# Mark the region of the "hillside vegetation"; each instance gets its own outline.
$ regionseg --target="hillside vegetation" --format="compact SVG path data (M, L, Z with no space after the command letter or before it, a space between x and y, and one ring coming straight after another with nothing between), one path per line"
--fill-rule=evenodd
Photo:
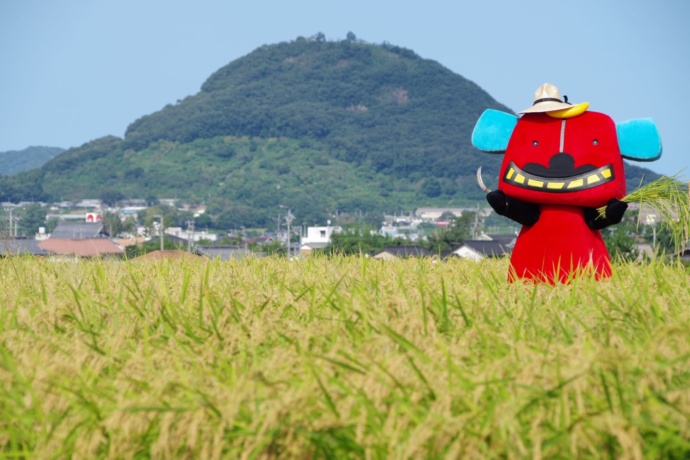
M421 58L412 51L387 44L377 45L360 42L351 35L343 41L327 41L319 35L262 47L216 71L202 84L200 92L137 120L128 127L124 139L108 136L71 149L36 170L0 180L0 199L14 201L25 199L59 200L103 196L129 198L175 198L207 203L217 212L250 213L261 221L273 214L278 205L288 206L302 221L325 220L330 213L408 210L421 206L456 206L467 200L483 200L483 192L476 186L475 171L482 164L488 180L496 175L502 157L479 152L470 145L470 134L477 119L485 108L509 111L474 83L430 60ZM657 176L648 170L647 179Z
M306 138L323 141L332 156L345 161L368 165L378 172L385 172L401 178L445 177L454 178L473 172L479 164L492 162L478 157L468 141L475 122L486 107L505 109L476 85L433 61L422 59L411 51L388 45L378 46L351 41L333 42L299 39L293 42L263 47L215 72L202 86L201 92L159 112L136 121L127 130L125 144L131 148L142 148L158 138L184 142L226 134L265 138L273 137Z
M332 158L318 142L313 143L288 139L251 139L247 137L220 136L209 139L199 139L186 143L163 140L156 141L141 150L115 148L110 155L98 156L98 145L94 144L92 149L80 149L79 154L90 153L91 159L78 167L82 174L100 178L100 189L107 193L116 192L125 196L150 197L153 191L158 191L159 197L182 198L196 202L205 202L214 214L231 214L222 220L239 227L250 222L263 226L277 214L279 204L299 211L299 217L311 223L339 210L384 210L386 196L393 194L400 205L412 206L418 195L413 188L406 189L388 176L357 165ZM94 184L90 181L72 181L70 176L46 171L44 190L53 196L90 196ZM69 163L80 162L83 157L65 155L55 160L51 166L61 169L71 167ZM118 138L101 139L106 148L111 144L122 145Z
M27 171L41 166L51 159L63 152L64 149L57 147L32 146L22 150L16 151L10 151L0 152L0 175L9 175L24 171Z

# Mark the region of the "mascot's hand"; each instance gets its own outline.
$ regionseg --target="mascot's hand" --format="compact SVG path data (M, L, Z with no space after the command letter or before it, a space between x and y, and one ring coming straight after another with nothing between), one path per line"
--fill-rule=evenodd
M608 226L620 223L628 206L626 202L613 198L607 203L604 217L600 216L596 208L585 208L585 220L588 226L593 230L600 230L608 227Z
M622 219L624 214L628 207L628 203L619 200L614 198L609 201L606 207L606 218L613 224L618 224Z
M487 193L487 200L496 213L509 218L522 225L529 226L533 225L538 221L540 213L539 205L525 202L519 200L508 196L501 190L498 190Z
M506 196L504 192L500 190L495 190L487 193L486 198L488 202L497 214L504 215L508 205L507 206Z

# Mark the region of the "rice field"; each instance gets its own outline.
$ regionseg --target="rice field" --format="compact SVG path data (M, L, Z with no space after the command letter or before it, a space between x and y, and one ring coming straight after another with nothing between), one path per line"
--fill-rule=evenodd
M479 458L688 458L690 454L690 271L676 263L617 264L611 281L580 279L567 286L507 284L507 261L374 260L360 257L286 259L268 258L223 262L217 260L93 261L74 262L14 257L0 260L0 458L242 458L363 458L368 459Z

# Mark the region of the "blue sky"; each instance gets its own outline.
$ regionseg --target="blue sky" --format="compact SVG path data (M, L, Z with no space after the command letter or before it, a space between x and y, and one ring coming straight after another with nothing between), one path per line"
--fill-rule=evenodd
M389 43L410 49L477 83L497 100L516 111L531 105L534 90L544 82L554 83L573 102L589 101L591 110L607 113L617 122L647 116L657 122L664 147L663 159L642 165L660 173L690 175L690 153L685 136L690 133L685 113L690 102L690 2L683 0L642 1L556 0L397 1L259 0L252 1L220 0L0 0L0 151L19 150L35 144L71 148L105 135L123 136L128 123L196 92L212 72L261 46L323 32L328 40L342 40L349 31L368 43Z

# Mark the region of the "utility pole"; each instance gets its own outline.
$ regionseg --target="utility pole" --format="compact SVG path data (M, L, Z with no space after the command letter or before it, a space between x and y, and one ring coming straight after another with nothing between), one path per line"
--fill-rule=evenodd
M164 249L164 232L163 216L164 215L160 214L154 216L160 218L160 224L159 228L160 236L160 250L163 251Z
M287 257L289 258L291 254L290 243L290 224L294 217L291 213L290 209L283 205L279 205L279 208L287 209L287 213L285 217L287 227L286 248ZM280 224L280 219L278 221Z
M653 235L652 236L652 248L655 252L656 248L656 228L657 216L654 214L648 214L646 217L646 222L647 224L652 226Z
M291 241L290 226L290 224L294 217L291 213L289 207L288 210L286 217L287 233L287 254L288 258L290 257L291 253L291 249L290 245Z
M474 221L472 229L472 239L476 241L476 233L478 228L479 222L479 214L480 210L479 203L477 203L477 211L475 212Z
M194 220L193 219L187 221L188 229L188 252L192 253L191 248L192 242L194 234Z

